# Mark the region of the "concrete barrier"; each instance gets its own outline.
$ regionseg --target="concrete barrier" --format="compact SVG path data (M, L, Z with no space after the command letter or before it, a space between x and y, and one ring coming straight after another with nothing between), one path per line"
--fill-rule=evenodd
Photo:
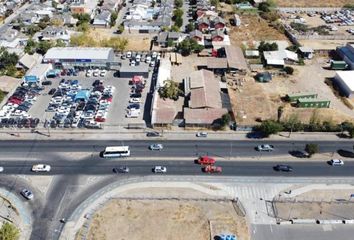
M317 220L317 223L320 224L343 224L344 222L344 220Z
M292 224L316 224L316 219L291 219L290 222L291 220Z
M282 225L287 225L294 224L290 221L280 221L278 222L277 223L277 224Z
M346 224L354 224L354 219L346 219L348 220L343 220L343 223Z

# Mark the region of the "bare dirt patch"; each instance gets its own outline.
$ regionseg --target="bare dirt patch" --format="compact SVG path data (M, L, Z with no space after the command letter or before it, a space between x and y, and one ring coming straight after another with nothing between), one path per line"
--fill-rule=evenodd
M125 38L129 41L128 43L127 50L136 51L149 51L150 49L150 45L152 38L150 35L146 34L124 34L120 35L117 35Z
M256 14L241 14L240 16L241 22L241 26L237 27L233 26L230 26L231 28L229 35L232 43L241 46L242 42L247 42L271 40L287 40L284 34L280 33L279 31L272 27L263 19Z
M250 239L247 226L245 219L237 216L234 210L231 202L200 201L158 200L134 200L116 199L111 201L96 214L92 222L87 239L98 239L102 240L107 239L129 239L133 240L150 239L159 239L163 240L168 239L187 239L204 240L210 238L210 231L221 233L232 233L237 235L239 239Z
M325 0L327 1L321 0L296 0L298 1L290 0L275 0L275 1L279 7L341 7L345 5L346 4L351 4L354 2L351 0Z

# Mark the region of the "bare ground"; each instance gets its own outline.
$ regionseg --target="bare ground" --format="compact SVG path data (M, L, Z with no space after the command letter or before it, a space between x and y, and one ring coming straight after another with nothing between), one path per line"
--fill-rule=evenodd
M346 4L353 4L353 0L296 0L298 1L290 0L275 0L275 1L279 7L341 7L345 5Z
M229 202L201 201L157 200L120 200L116 199L111 201L96 214L92 222L87 239L95 240L114 239L121 240L125 239L136 240L147 239L145 240L159 239L163 240L170 239L174 240L181 239L187 239L204 240L210 238L210 231L212 230L214 234L228 233L232 233L237 235L239 239L250 239L247 226L245 219L237 216L230 201Z

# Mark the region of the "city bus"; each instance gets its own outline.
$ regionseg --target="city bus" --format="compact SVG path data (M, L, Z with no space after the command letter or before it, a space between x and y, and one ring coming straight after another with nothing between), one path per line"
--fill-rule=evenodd
M109 146L111 147L106 147L104 153L103 151L103 156L104 158L117 157L126 157L130 156L130 153L129 146Z

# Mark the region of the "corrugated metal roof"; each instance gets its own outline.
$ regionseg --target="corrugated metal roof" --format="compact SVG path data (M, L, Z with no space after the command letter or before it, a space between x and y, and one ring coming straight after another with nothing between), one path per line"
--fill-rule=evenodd
M246 70L247 68L247 64L242 51L241 48L234 46L226 46L225 49L226 54L229 68L233 68L242 70Z
M113 49L111 48L100 48L78 47L69 47L59 48L55 47L57 48L52 48L48 50L44 57L44 60L57 59L87 59L104 60L108 60L114 55L113 53Z
M185 123L188 124L206 124L210 125L211 124L216 120L222 117L222 115L228 113L227 109L222 108L214 109L208 108L200 109L196 109L184 108L184 115Z

